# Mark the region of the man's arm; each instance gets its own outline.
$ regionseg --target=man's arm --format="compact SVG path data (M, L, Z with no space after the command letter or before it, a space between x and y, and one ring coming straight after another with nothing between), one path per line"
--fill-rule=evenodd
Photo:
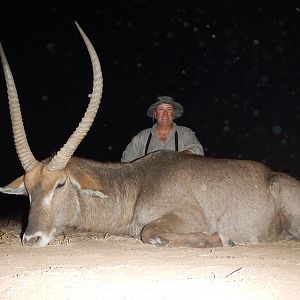
M144 152L145 144L145 130L144 130L135 136L133 138L126 148L122 154L121 162L129 162L141 157L144 155L143 150Z
M203 147L197 138L195 134L191 129L187 128L185 128L183 135L183 144L184 142L182 153L193 154L195 154L204 156L204 151Z
M126 147L122 154L121 162L128 162L133 160L137 158L138 156L136 149L136 137L134 137L131 141Z

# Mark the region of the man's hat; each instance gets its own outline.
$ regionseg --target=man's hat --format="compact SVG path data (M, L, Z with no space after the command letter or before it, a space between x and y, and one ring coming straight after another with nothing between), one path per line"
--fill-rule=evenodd
M172 97L168 96L161 96L157 97L157 99L158 101L154 103L148 108L147 112L147 116L151 117L152 119L155 109L161 104L169 104L173 106L174 108L174 119L181 117L182 113L183 115L184 110L183 106L179 103L175 101L174 100Z

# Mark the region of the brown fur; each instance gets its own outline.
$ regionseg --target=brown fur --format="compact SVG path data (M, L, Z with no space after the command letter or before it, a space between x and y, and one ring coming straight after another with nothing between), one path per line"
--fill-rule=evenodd
M63 171L48 171L42 163L25 174L25 186L31 198L31 205L28 226L26 230L24 243L42 245L43 236L50 240L54 233L69 225L82 229L115 234L128 234L140 238L147 243L159 245L198 247L211 247L225 245L233 242L237 243L274 240L284 236L299 238L300 226L300 183L288 175L274 172L261 163L250 161L206 158L194 155L186 155L168 151L160 151L130 163L104 163L73 157ZM13 193L16 183L24 182L19 178L15 182L1 189L0 191Z

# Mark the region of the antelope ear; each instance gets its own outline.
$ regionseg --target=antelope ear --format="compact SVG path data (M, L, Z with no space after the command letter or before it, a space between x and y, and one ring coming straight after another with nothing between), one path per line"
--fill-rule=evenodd
M28 195L28 193L25 187L24 180L24 175L21 176L13 181L9 184L3 187L0 187L0 192L7 194L24 195Z
M105 192L101 190L101 188L97 182L89 175L85 173L81 173L74 175L71 176L71 183L79 189L80 191L89 196L101 197L108 197Z

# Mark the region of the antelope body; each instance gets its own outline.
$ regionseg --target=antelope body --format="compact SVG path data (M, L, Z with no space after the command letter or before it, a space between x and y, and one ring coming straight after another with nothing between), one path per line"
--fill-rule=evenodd
M93 67L94 78L93 91L90 102L84 117L68 141L55 156L40 162L35 159L30 150L24 130L15 84L2 47L0 52L7 85L11 116L17 153L26 173L1 189L3 193L28 195L30 200L28 224L22 239L24 245L46 246L58 231L70 226L85 230L116 234L127 234L140 238L145 242L157 245L200 247L211 247L227 245L232 242L238 243L276 240L282 237L300 238L300 183L289 175L273 171L261 163L250 161L223 159L216 159L167 151L156 152L130 163L105 163L74 157L73 153L90 128L95 117L101 99L102 89L102 78L100 65L94 48L79 26L77 25L89 51Z

